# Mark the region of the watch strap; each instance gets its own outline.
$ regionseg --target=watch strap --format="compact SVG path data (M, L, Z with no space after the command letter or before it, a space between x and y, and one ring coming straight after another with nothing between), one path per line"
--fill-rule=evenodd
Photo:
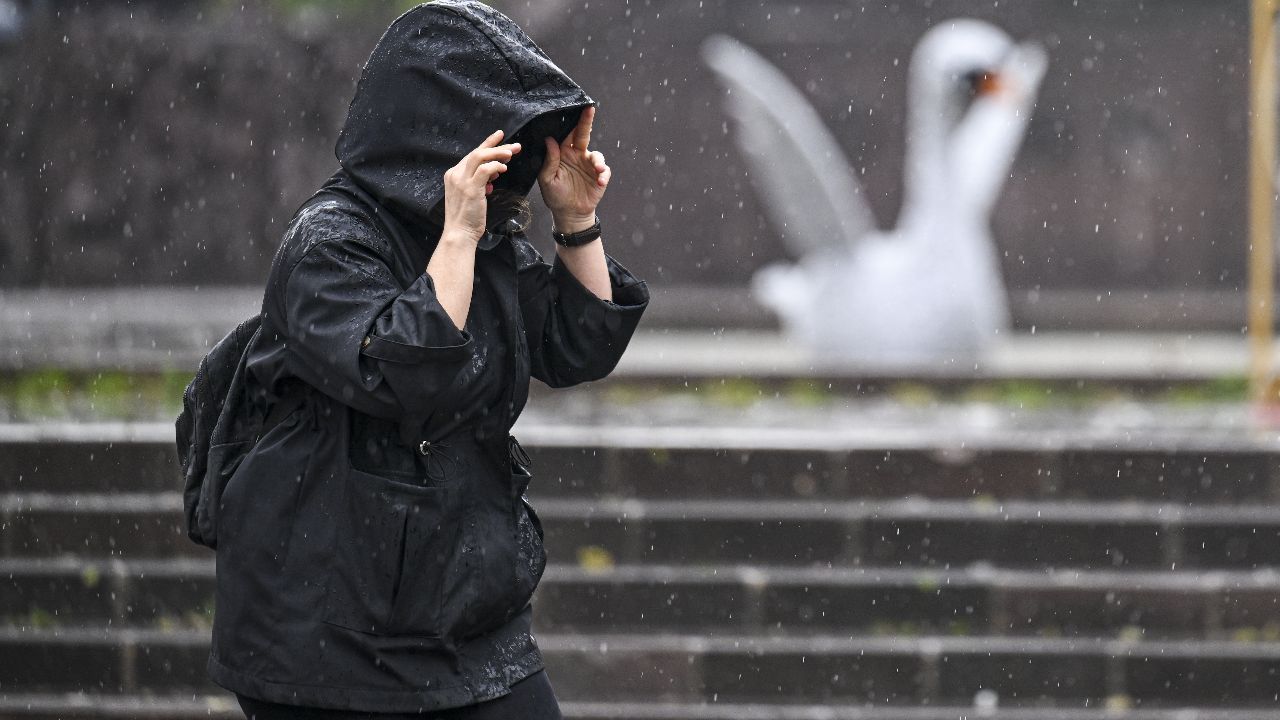
M589 228L575 233L562 233L558 232L553 229L552 236L555 242L560 245L567 247L574 247L586 244L597 239L601 236L601 224L598 216L596 216L595 221Z

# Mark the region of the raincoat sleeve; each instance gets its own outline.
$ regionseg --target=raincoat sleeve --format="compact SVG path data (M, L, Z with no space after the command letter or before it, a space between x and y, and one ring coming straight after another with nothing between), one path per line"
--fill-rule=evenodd
M603 300L582 285L563 262L559 253L549 265L527 240L517 236L517 250L519 261L519 295L531 361L531 375L551 387L564 387L605 377L612 371L623 354L650 298L646 282L637 278L609 254L605 254L613 301Z
M338 232L311 247L288 274L283 295L289 353L286 361L292 372L333 397L372 416L397 419L429 411L436 394L450 386L461 368L470 361L473 341L469 333L458 328L438 301L432 279L424 270L407 288L399 284L385 262L367 244Z

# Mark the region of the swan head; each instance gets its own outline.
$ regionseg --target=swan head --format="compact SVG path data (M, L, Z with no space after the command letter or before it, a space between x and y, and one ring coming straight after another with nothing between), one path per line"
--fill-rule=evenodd
M951 126L958 121L974 97L1000 92L1006 85L1007 65L1017 46L1011 37L992 24L974 19L958 18L939 23L925 33L915 48L910 65L910 84L913 105L922 111L932 110L935 115L940 114Z

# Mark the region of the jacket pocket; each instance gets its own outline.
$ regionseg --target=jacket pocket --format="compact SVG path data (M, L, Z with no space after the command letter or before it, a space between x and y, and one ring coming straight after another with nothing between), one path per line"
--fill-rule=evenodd
M247 483L260 493L262 488L257 483L257 478L235 479L236 474L249 456L260 452L277 439L267 433L257 440L245 439L212 445L209 449L205 476L194 511L188 518L188 522L194 525L187 530L194 530L209 547L216 550L220 525L238 524L239 520L233 517L220 520L225 504L229 515L243 514L251 510L243 505L243 496L249 489L238 487ZM293 411L278 421L271 431L295 425L301 408L297 406ZM275 474L268 472L269 477Z
M361 632L380 635L408 635L440 637L442 629L439 624L442 584L452 553L455 531L448 508L451 490L444 487L416 485L357 470L350 469L345 487L322 618L325 622Z
M223 496L233 477L254 444L250 439L211 446L209 451L205 479L200 489L200 495L194 514L195 531L202 537L209 547L216 549L218 536L219 512Z

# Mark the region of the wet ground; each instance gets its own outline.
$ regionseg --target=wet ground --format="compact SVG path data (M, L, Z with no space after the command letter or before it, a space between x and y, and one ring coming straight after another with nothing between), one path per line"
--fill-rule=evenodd
M1229 449L1280 449L1280 424L1246 402L1180 402L1125 399L1020 408L1016 402L938 401L886 396L867 398L831 397L727 397L710 391L638 392L620 383L606 388L537 393L530 401L513 431L520 437L541 444L596 444L622 447L667 446L749 448L843 449L917 447L975 447L1052 450L1063 446L1175 450L1189 446ZM0 404L0 427L6 435L63 435L170 437L176 406L144 406L122 418L91 411L91 398L66 404L54 415L22 415Z
M1061 445L1175 449L1183 445L1268 448L1280 448L1280 428L1247 403L1217 402L1190 404L1136 400L1102 401L1081 405L1028 408L997 402L915 402L889 397L866 399L832 398L818 402L781 398L758 398L748 403L726 404L693 392L614 402L586 393L534 398L515 428L543 442L554 442L557 435L572 435L579 443L585 435L597 435L605 444L626 446L651 444L660 437L664 444L683 440L692 446L838 448L944 445L1051 449Z

